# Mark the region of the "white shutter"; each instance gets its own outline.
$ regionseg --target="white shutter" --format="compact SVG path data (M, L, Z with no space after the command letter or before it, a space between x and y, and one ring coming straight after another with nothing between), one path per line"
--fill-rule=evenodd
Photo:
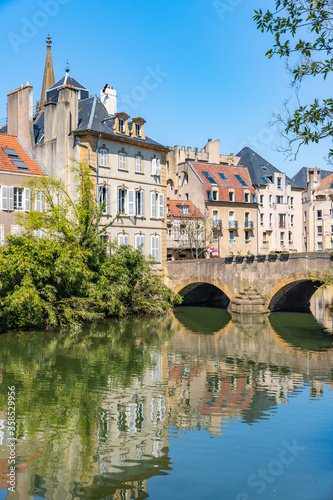
M151 194L151 218L156 218L157 216L156 198L156 194L157 193L153 192Z
M135 248L141 251L142 254L144 254L144 236L142 235L136 235L135 238Z
M8 187L8 209L9 211L13 211L14 209L14 187L10 187L12 186Z
M156 261L159 261L159 236L155 236L157 235L151 237L151 253L153 257L154 257Z
M161 175L160 160L161 159L157 159L157 164L156 175L159 176Z
M35 201L35 210L40 212L41 211L41 192L40 190L36 190Z
M24 189L25 201L25 211L30 211L31 209L31 190L27 188Z
M157 163L157 159L155 158L153 159L152 160L152 175L154 176L156 175Z
M159 206L159 217L160 219L164 218L164 196L163 194L159 194L158 196Z
M120 188L117 188L117 214L121 213L120 212Z
M119 246L123 245L127 245L128 243L128 235L126 234L120 234L122 235L118 235L118 244Z
M141 156L137 156L136 159L136 172L137 172L141 173L142 171L142 158Z
M46 211L46 196L44 192L42 190L40 193L41 203L40 201L41 207L41 211Z
M3 226L0 226L0 245L4 245L4 230Z
M141 191L140 194L141 209L140 214L141 212L141 217L144 217L144 191Z
M134 216L136 211L135 210L135 191L133 190L128 190L128 215L130 216Z
M8 187L6 186L2 186L2 210L8 210L8 201L9 203L8 196Z
M105 202L106 202L105 208L105 212L106 214L110 214L110 186L105 186L106 194L106 198Z

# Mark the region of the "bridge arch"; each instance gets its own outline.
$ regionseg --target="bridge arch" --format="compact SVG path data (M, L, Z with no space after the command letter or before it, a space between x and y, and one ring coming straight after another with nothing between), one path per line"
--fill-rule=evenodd
M230 302L233 298L233 293L229 290L227 286L221 286L221 284L215 281L207 279L200 281L192 278L185 280L177 286L176 291L183 299L182 305L207 305L228 309Z
M310 306L310 300L313 294L317 291L319 287L323 285L323 282L319 281L310 280L305 276L298 276L296 277L291 277L287 279L285 278L283 281L276 285L269 295L267 303L268 303L268 308L271 312L278 311L284 311L307 310Z

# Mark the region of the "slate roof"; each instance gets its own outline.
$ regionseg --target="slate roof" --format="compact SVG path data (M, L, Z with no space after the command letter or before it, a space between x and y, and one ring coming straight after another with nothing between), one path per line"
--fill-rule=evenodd
M4 134L0 134L0 171L25 174L27 175L31 174L38 175L46 175L37 161L33 159L23 145L16 136ZM25 163L29 170L17 168L15 165L7 155L3 149L4 148L14 149L19 156L21 160Z
M169 210L167 214L168 217L173 216L177 218L183 218L181 217L188 218L192 217L199 218L203 218L203 215L201 213L190 200L173 200L167 199L167 203ZM189 214L184 214L180 209L181 206L188 206L189 208Z
M218 188L220 196L220 201L229 202L229 188L234 188L235 194L236 202L245 203L244 191L250 191L250 193L255 194L255 190L252 185L250 177L247 168L241 167L225 166L217 164L213 164L188 162L196 173L203 185L205 198L205 201L210 201L207 192L212 190L212 187ZM215 184L211 183L203 172L207 172L211 177ZM236 175L240 176L246 184L245 186L235 177ZM220 174L224 174L226 179L221 178Z
M307 167L302 167L304 168L300 169L298 173L293 177L293 181L297 183L298 185L304 189L308 188L307 187ZM325 170L321 170L321 178L322 180L326 177L333 173L331 172L333 171Z
M65 85L70 85L75 87L76 89L81 90L89 90L81 84L67 73L66 74L65 76L64 76L53 85L49 88L46 90L48 91L52 90L57 89L64 86Z
M251 179L253 186L264 186L268 183L263 181L267 175L275 173L283 173L271 164L250 148L246 145L236 156L240 156L239 166L244 165L248 169ZM290 184L292 188L299 189L302 187L286 175L286 183ZM265 169L261 168L262 165Z

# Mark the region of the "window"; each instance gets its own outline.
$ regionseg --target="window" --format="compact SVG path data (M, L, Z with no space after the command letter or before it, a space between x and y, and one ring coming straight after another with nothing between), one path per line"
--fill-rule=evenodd
M269 198L269 206L272 207L272 195L270 195Z
M245 231L245 244L249 244L250 242L250 233L249 231Z
M330 217L333 218L333 209L330 209Z
M188 174L185 174L184 177L184 183L187 184L188 184Z
M239 181L242 186L247 186L247 184L240 175L236 174L235 173L235 178Z
M157 235L152 235L151 238L151 254L156 261L159 261L159 236Z
M322 220L322 210L317 210L317 218L318 222L320 220Z
M0 226L0 244L1 246L4 245L4 227L2 226Z
M230 245L234 244L234 231L229 231L229 243Z
M187 193L185 193L185 200L188 200L189 198L189 194Z
M164 195L156 192L152 192L151 195L151 218L160 218L160 219L164 218Z
M168 226L167 229L167 239L172 239L172 226Z
M289 231L288 236L288 241L289 245L292 245L293 241L292 236L292 232Z
M246 203L249 203L250 199L249 201L249 193L244 193L244 198Z
M283 196L276 196L276 203L278 204L282 204L283 202Z
M125 131L125 124L124 119L119 118L119 131L122 133L126 132Z
M307 219L307 212L304 212L304 223L306 223Z
M219 177L220 176L222 180L228 180L227 176L223 173L219 173Z
M212 192L212 197L213 201L218 201L218 191L214 190Z
M22 188L14 187L14 210L23 210L23 197L24 189Z
M124 245L128 245L128 235L126 234L119 234L118 237L118 244L119 246Z
M290 198L291 197L287 196L287 204L289 208L290 206Z
M211 184L216 184L216 182L211 176L208 172L203 172L203 174Z
M263 207L264 205L264 195L260 195L260 206Z
M11 228L11 234L14 236L19 236L24 233L25 229L22 227L18 225L12 225Z
M293 227L294 225L294 215L291 215L290 220L290 226Z
M264 224L264 214L260 214L260 225L263 226Z
M262 242L265 246L268 242L267 237L267 232L263 232L263 240Z
M333 226L331 224L331 235L333 235Z
M117 213L121 215L125 215L127 212L127 189L122 188L118 188L117 195L118 198L117 203Z
M169 161L166 161L166 170L169 171Z
M272 227L272 215L270 212L269 217L269 225L271 229Z
M219 233L217 231L213 231L213 244L217 245L219 241Z
M189 214L189 206L187 205L182 205L184 206L180 207L181 212L184 214Z
M135 235L135 249L140 250L144 255L144 235Z
M317 242L317 251L322 251L322 242Z
M101 247L105 249L108 255L109 255L110 251L109 242L110 244L110 235L105 233L104 234L100 234L99 239L100 237L100 241Z
M283 246L284 246L284 240L285 234L286 233L282 232L280 234L280 245Z
M103 206L103 214L109 214L110 212L110 207L109 186L105 185L101 186L98 186L98 202L100 206Z
M281 228L285 228L285 214L279 214L279 227Z
M134 214L138 217L144 217L144 191L140 190L136 190L138 191L135 191L135 207L136 213Z
M218 215L218 211L213 211L213 226L216 227L217 225Z
M152 158L151 163L151 175L155 176L159 176L160 174L160 160L156 158Z
M206 191L207 195L207 200L210 201L212 200L211 194L211 190L208 190Z
M291 197L290 200L290 208L293 209L294 207L294 197Z
M260 166L262 170L267 171L268 170L266 166L262 165Z
M260 177L261 180L263 184L267 184L267 179L263 177Z
M282 187L282 179L283 178L279 177L277 179L277 186L280 190Z
M142 157L140 156L136 156L136 172L138 173L142 173Z
M119 169L122 170L126 170L126 154L124 153L119 153Z
M41 212L46 210L46 203L45 194L42 190L38 190L36 191L35 200L35 210Z
M137 123L135 124L136 134L137 137L141 137L141 125Z
M317 226L317 236L322 236L322 226Z
M17 168L17 169L21 170L30 171L30 170L23 160L22 161L20 157L18 154L15 149L9 148L2 148L8 157Z
M229 201L232 202L234 201L234 193L233 191L229 191Z
M102 166L107 167L108 163L108 159L107 157L108 153L107 150L103 149L101 149L99 150L100 154L100 166Z

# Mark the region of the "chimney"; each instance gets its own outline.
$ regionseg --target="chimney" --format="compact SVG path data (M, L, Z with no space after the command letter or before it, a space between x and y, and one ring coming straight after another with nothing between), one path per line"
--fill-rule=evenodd
M321 170L316 168L313 169L309 168L307 170L307 185L311 190L320 187L321 179Z
M208 155L208 162L210 163L214 163L219 164L220 162L220 143L219 139L217 140L212 140L210 139L206 145L205 150Z
M28 81L25 87L23 84L19 89L9 93L7 97L7 134L18 136L18 137L30 153L33 154L33 90Z
M106 84L102 90L101 89L100 97L101 101L104 105L108 113L108 114L115 115L117 112L117 94L116 90L112 87Z

